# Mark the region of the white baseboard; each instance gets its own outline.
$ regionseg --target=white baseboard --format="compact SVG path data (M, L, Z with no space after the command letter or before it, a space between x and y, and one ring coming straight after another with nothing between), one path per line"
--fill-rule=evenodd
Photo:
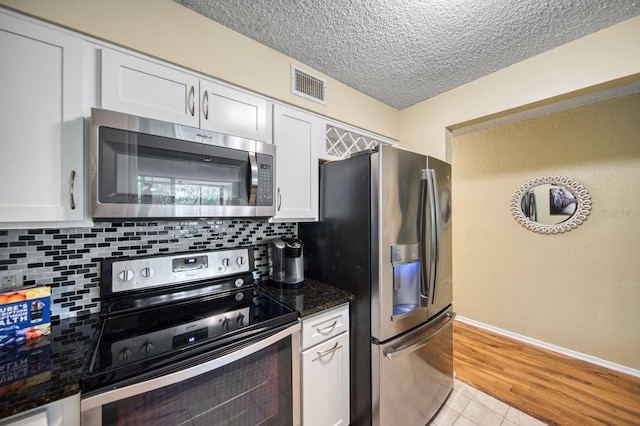
M581 360L616 371L640 378L640 370L635 369L586 354L575 351L515 333L489 325L464 317L457 315L455 320L474 326L535 346L555 352Z

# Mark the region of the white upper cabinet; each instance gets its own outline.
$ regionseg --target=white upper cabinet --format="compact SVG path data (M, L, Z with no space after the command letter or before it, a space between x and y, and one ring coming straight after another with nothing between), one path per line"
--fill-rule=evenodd
M251 94L216 82L200 80L200 89L201 107L200 128L250 139L271 142L272 126L272 119L271 115L272 103L263 98Z
M273 221L318 221L318 167L317 144L321 136L320 119L315 115L296 109L277 104L274 107L274 143L277 147L276 160L276 183L277 188L276 201L277 211Z
M2 49L2 63L0 71L0 141L2 149L0 159L0 228L28 227L36 222L44 226L53 222L81 221L85 219L83 135L83 39L0 12L0 45Z
M144 117L195 127L199 127L200 114L199 87L200 79L192 74L185 72L144 59L107 48L102 48L101 89L101 108L107 109Z
M208 130L249 139L271 142L272 126L271 107L272 103L261 97L199 76L158 62L104 47L102 51L101 90L101 108Z

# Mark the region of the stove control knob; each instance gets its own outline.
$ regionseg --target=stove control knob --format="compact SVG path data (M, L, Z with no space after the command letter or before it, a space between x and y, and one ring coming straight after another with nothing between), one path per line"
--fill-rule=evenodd
M239 256L236 260L237 264L241 266L245 264L247 260L246 259L244 256Z
M244 283L244 279L242 278L237 278L234 283L236 287L241 287Z
M122 271L117 274L118 280L122 282L126 282L131 281L134 277L134 272L131 270L126 270Z
M146 355L150 355L154 347L153 342L149 341L148 341L144 343L141 348L142 352Z
M231 320L225 317L222 323L222 328L227 331L229 331L231 328Z
M149 266L142 268L141 272L140 270L140 275L144 278L152 278L155 274L155 269Z
M246 325L245 322L245 317L243 314L239 314L237 318L237 323L238 327L242 327Z
M225 267L229 267L230 263L230 259L228 258L223 258L222 261L222 265Z
M126 347L120 351L118 356L121 361L127 361L131 358L133 354L133 350L131 348L127 347Z

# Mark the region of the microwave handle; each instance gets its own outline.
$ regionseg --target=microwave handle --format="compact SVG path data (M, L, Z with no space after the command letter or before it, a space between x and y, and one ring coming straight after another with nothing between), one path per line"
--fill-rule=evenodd
M259 170L255 151L249 153L250 169L250 179L248 184L249 186L249 205L255 206L257 203L257 192L258 188Z

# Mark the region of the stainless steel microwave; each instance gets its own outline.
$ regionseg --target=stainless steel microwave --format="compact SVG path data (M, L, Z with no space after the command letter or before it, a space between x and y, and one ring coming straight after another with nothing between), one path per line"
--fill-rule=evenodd
M272 217L276 211L274 202L276 150L274 145L166 122L98 109L91 109L89 148L91 200L92 218L208 218L231 217Z

